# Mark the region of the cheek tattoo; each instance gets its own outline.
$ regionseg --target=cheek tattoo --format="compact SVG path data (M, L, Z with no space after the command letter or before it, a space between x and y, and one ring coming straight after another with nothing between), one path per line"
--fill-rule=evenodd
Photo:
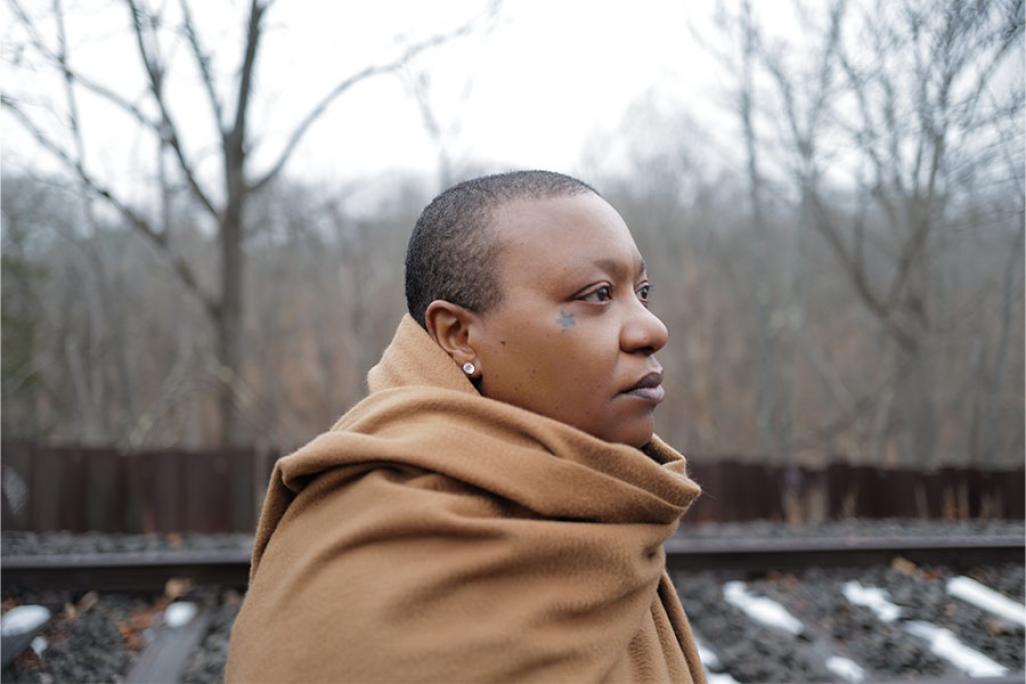
M561 310L560 315L557 320L557 324L565 330L575 325L574 317L571 313Z

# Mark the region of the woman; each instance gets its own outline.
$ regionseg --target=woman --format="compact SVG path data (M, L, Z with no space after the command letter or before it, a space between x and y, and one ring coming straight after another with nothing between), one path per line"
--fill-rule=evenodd
M666 572L662 544L700 490L686 475L684 459L653 434L653 412L663 397L662 369L653 355L668 341L666 327L647 309L650 289L643 261L621 216L585 183L559 174L530 170L470 180L445 191L425 209L410 240L405 271L408 309L389 347L367 377L370 393L330 430L275 466L256 536L249 591L233 630L227 676L230 681L470 682L485 681L705 681L689 627Z

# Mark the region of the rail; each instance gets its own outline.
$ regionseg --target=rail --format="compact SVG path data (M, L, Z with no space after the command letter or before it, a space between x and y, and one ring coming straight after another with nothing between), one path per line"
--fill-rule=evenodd
M980 565L1022 561L1026 547L1023 538L1010 536L821 539L691 539L677 535L666 542L667 567L672 570L699 571L703 570L742 571L750 574L815 567L864 567L886 563L899 556L919 564L947 565L962 568ZM186 550L134 553L103 553L48 555L5 555L0 561L5 589L89 589L103 591L149 591L162 589L169 579L188 579L194 584L246 588L251 554L248 549L210 551Z

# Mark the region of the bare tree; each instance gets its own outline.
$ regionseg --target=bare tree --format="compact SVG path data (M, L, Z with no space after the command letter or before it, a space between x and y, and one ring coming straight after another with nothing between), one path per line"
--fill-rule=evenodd
M970 5L953 1L941 7L909 0L899 5L883 2L863 9L854 30L836 42L837 56L853 106L850 118L838 107L834 117L848 133L870 177L862 180L863 191L890 229L885 248L893 257L887 273L876 272L867 256L865 220L859 219L845 228L824 201L822 185L809 187L814 229L828 242L863 304L876 317L895 345L895 378L891 425L902 428L897 458L907 464L931 459L938 434L936 373L938 332L936 258L947 217L961 197L955 174L960 164L979 163L979 148L993 133L994 120L1021 116L1021 105L1005 102L992 109L986 102L1000 68L1022 46L1021 2ZM875 55L872 61L855 57L854 42L872 45Z
M776 229L767 200L772 184L766 177L763 158L765 145L758 130L760 90L757 82L760 63L760 29L751 2L744 0L735 14L721 4L716 7L716 23L721 41L709 42L692 26L692 32L731 75L727 96L730 106L736 113L742 140L744 175L748 200L752 278L750 295L754 306L755 325L752 343L755 415L760 437L760 449L768 453L773 460L780 462L790 459L792 448L792 385L791 332L793 316L786 299L794 279L794 261L786 272L773 272L768 257L770 245L781 237L781 231ZM783 236L790 238L794 231L784 230Z
M1022 56L1022 1L982 3L866 2L833 1L827 7L795 0L794 13L803 26L802 39L775 37L762 26L747 2L733 16L721 9L721 32L734 39L735 55L706 43L729 69L736 94L730 105L740 120L755 239L766 234L765 175L758 167L778 164L774 177L786 177L793 186L799 227L823 238L861 307L876 321L882 334L878 344L892 357L852 383L840 378L814 339L785 340L764 334L774 326L757 325L757 353L786 366L787 353L779 353L774 344L797 344L842 412L795 441L796 446L826 439L855 427L874 441L876 456L892 462L919 463L932 461L941 427L945 384L938 382L939 365L951 354L956 314L945 300L945 254L954 249L956 225L979 197L995 197L994 184L1021 184L1022 153L1016 152L1003 164L1012 140L1021 140L1022 95L1014 55ZM991 364L1005 366L1008 323L1002 323L993 352L979 355L981 375L993 378ZM803 293L797 270L783 263L792 283L774 302L786 309ZM767 381L769 366L763 364L755 384L769 388L777 402L791 403L783 387ZM1005 269L1004 302L1016 300L1015 259ZM769 298L772 277L761 270L755 292ZM1022 245L1018 228L1007 235L1010 246ZM978 414L992 416L982 392ZM879 384L879 367L888 367L886 384ZM768 412L758 410L760 424L769 426ZM776 136L758 135L759 121ZM798 241L791 259L802 252ZM757 302L757 311L770 309Z
M49 47L38 22L34 21L15 0L8 0L27 37L27 46L64 75L72 114L68 117L76 145L70 150L45 131L25 103L5 93L2 101L5 110L76 176L89 193L117 211L127 223L168 259L182 285L200 302L216 334L216 354L221 382L218 402L221 417L220 442L228 444L242 439L238 401L242 357L241 336L244 305L245 238L247 230L247 208L251 198L279 177L309 130L339 97L361 82L379 75L393 73L424 52L474 30L476 18L451 31L406 45L394 58L368 66L337 81L296 124L272 162L264 169L255 169L250 161L256 139L250 123L258 60L271 0L250 0L236 74L230 96L220 92L214 74L214 56L195 23L188 0L180 0L178 20L172 19L165 5L155 10L137 0L124 0L138 60L145 74L147 90L143 103L75 67L69 56L63 29L63 11L59 2L53 6L60 30L57 49ZM203 285L192 264L173 250L168 226L155 222L89 169L80 144L82 133L75 106L75 91L81 89L121 109L157 140L161 150L170 156L175 173L188 189L189 197L217 228L219 255L219 286L214 293ZM187 144L167 88L172 67L171 53L179 35L183 36L196 67L218 135L218 155L222 174L216 183L205 183ZM168 26L173 40L168 41Z

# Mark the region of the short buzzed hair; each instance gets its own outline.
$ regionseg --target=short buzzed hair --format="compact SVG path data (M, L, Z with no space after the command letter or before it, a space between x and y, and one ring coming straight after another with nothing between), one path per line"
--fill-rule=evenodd
M444 191L426 207L417 222L410 239L406 257L405 290L409 314L426 330L425 311L432 301L441 299L478 313L484 313L501 302L502 294L499 287L497 259L501 246L495 238L491 224L495 210L505 203L520 199L535 199L591 193L598 194L591 186L573 177L549 171L529 170L486 176L464 181Z

